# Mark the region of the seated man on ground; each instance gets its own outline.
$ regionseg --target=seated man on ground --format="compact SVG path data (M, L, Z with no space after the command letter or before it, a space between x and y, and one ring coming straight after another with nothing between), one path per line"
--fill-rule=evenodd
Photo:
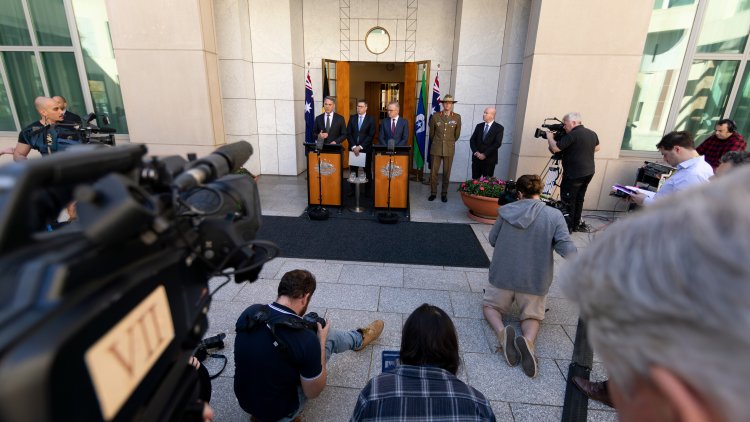
M439 307L423 304L410 315L403 326L400 354L401 363L391 372L385 372L371 379L359 395L351 421L423 421L430 420L449 421L495 421L495 417L489 402L479 391L467 385L456 377L460 362L457 333L449 316Z
M750 195L750 166L732 171L709 185L697 187L668 197L641 213L613 225L560 274L559 282L566 295L580 305L580 316L586 322L590 343L599 353L610 377L609 390L621 421L750 421L750 403L747 399L747 384L750 377L750 366L744 361L750 347L750 267L746 264L750 251L750 215L747 211L747 199Z
M524 373L530 377L536 377L537 371L534 343L545 315L546 296L553 278L553 250L565 257L575 254L577 249L570 237L565 219L559 210L548 206L539 199L543 186L539 175L523 175L517 181L519 200L501 207L496 221L489 235L489 242L495 248L489 272L489 285L484 289L483 312L486 319L495 332L503 351L504 357L511 367L521 362ZM519 305L522 335L517 337L513 326L503 324L502 315L507 315L513 300Z
M234 391L241 407L258 421L292 421L301 413L306 399L316 398L325 389L327 377L326 363L332 353L339 353L349 350L361 351L381 334L384 324L382 320L376 320L367 327L345 332L330 329L330 322L306 324L302 317L306 312L316 286L315 276L305 270L292 270L283 275L278 287L278 297L275 302L267 305L258 304L248 307L236 322Z

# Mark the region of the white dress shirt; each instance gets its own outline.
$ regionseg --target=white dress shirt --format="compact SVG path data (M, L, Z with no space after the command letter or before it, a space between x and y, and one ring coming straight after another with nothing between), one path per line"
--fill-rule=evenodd
M705 160L704 156L698 156L683 162L677 165L675 173L671 176L666 181L656 194L651 197L644 200L644 204L649 204L660 198L702 183L708 182L710 178L714 175L713 169Z

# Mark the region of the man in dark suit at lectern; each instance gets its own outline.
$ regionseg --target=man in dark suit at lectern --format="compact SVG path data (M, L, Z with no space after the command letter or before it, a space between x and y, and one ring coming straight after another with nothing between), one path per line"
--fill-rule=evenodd
M324 139L324 144L341 144L347 137L345 120L341 115L335 112L335 101L331 96L324 98L324 113L316 117L313 126L313 135Z
M483 117L483 122L477 125L470 139L470 145L472 153L472 178L477 179L482 176L489 177L493 176L495 167L498 160L498 150L501 146L504 131L504 127L495 121L496 109L492 107L488 107L484 110Z
M365 165L365 173L368 180L372 179L371 169L372 157L372 142L375 130L375 121L373 117L367 114L368 103L364 100L357 101L357 113L350 116L347 131L347 138L349 142L349 148L357 157L361 153L366 154ZM356 173L359 167L355 166L351 166L349 170ZM368 181L367 186L366 194L369 193L371 184Z
M407 146L409 133L408 122L404 119L399 117L400 107L398 101L392 101L387 105L388 118L382 119L379 132L379 145L387 145L389 139L395 139L395 146Z

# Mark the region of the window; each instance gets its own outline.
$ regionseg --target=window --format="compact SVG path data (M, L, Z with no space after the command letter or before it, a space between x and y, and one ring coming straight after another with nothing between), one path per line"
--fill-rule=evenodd
M35 97L61 95L68 100L68 109L82 116L88 112L96 112L99 125L103 125L102 116L107 115L118 133L127 134L127 126L109 34L105 5L102 0L3 0L3 6L0 10L0 131L17 132L39 118L33 104Z
M750 0L695 0L689 1L655 0L647 39L622 142L622 150L655 151L655 145L664 134L673 130L685 130L691 132L699 143L709 136L718 120L735 115L740 133L750 131L750 84L747 67L750 50L748 40L750 33Z

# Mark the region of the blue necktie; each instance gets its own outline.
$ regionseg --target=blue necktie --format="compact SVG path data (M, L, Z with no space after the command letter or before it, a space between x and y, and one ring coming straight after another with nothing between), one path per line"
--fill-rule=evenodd
M363 117L361 116L359 116L358 129L359 130L361 130L362 123L363 121Z

